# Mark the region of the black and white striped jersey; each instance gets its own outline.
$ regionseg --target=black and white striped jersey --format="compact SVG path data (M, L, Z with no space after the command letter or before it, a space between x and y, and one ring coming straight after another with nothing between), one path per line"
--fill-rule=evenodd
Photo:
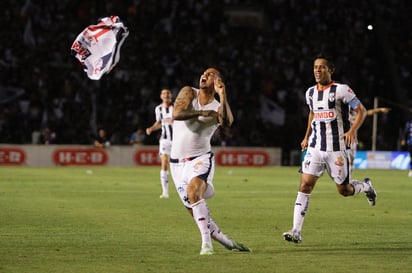
M172 116L173 110L173 104L169 105L159 104L161 105L156 106L155 111L156 121L160 121L162 126L161 131L161 135L159 140L165 140L172 141L173 129L173 120Z
M311 125L312 131L309 140L309 147L311 147L321 151L339 151L347 149L346 145L342 136L350 128L349 111L350 110L349 103L353 106L360 103L355 94L348 85L333 82L323 90L318 90L316 86L310 87L306 92L306 102L314 114Z

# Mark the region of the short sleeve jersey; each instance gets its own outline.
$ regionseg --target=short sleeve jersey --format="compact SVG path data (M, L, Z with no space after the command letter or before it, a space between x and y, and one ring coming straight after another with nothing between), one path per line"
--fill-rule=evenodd
M312 131L309 140L309 147L311 147L321 151L340 151L348 149L342 136L350 128L349 113L350 108L348 104L355 105L360 104L355 94L348 85L332 82L325 90L318 90L316 86L310 87L306 92L306 102L314 114L313 120L311 125Z
M161 104L155 107L155 115L156 121L160 121L161 123L161 133L160 140L165 140L172 141L173 129L173 116L172 118L173 110L173 104L168 106L166 106L162 104Z

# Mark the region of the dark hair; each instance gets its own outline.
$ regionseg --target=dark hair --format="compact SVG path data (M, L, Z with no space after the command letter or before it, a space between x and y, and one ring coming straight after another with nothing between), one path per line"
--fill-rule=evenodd
M316 55L313 59L314 62L317 59L325 59L327 62L328 67L333 70L335 69L335 66L333 62L331 57L330 56L323 53L320 53Z
M216 65L210 65L209 68L213 68L213 69L217 70L218 74L218 76L223 80L221 81L225 82L226 78L224 75L226 74L223 67L220 67Z

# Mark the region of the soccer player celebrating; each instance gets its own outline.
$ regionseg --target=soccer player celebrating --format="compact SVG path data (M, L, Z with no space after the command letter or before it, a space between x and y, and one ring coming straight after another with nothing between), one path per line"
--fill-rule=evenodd
M309 113L306 133L301 143L302 150L307 150L302 163L301 176L301 181L294 208L293 221L293 228L282 235L285 240L296 243L300 243L302 239L301 234L304 218L308 208L310 195L314 188L317 181L326 171L335 183L339 193L344 196L350 196L364 192L370 205L374 206L376 201L376 193L369 178L365 178L362 182L351 179L349 156L348 151L352 143L356 141L357 131L362 124L366 116L366 109L348 85L338 83L332 80L332 75L334 71L334 66L328 57L320 55L314 58L313 71L316 85L308 89L305 96L309 109ZM351 107L356 113L356 117L351 126L349 119L349 111Z
M219 71L214 68L209 68L200 76L199 89L186 86L181 89L175 101L173 116L174 120L173 131L173 139L170 163L170 169L176 189L183 203L192 215L200 231L202 240L200 255L210 255L214 253L211 239L218 241L227 249L235 251L250 252L248 248L227 237L220 229L216 223L210 216L210 212L205 200L214 196L214 190L213 181L215 165L214 156L211 150L211 139L215 131L219 126L228 127L233 123L233 116L226 95L226 89ZM215 99L215 94L219 96L219 101Z

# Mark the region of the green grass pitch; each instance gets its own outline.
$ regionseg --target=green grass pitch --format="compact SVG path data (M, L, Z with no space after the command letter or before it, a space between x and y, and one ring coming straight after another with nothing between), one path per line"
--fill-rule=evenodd
M170 199L160 199L160 167L57 167L45 168L23 167L0 167L0 272L11 273L51 272L66 273L181 272L208 272L227 273L236 272L323 273L340 272L367 273L412 272L412 178L407 178L407 171L391 170L355 170L354 178L370 177L378 193L377 205L371 208L363 194L346 198L339 195L333 183L326 174L319 180L311 197L311 201L304 225L302 243L297 246L283 240L281 233L291 228L293 207L299 182L298 167L279 167L245 168L216 167L215 179L216 196L207 201L213 217L225 233L254 250L250 253L232 253L214 242L215 256L199 256L201 239L196 225L179 200L173 184L170 180Z

